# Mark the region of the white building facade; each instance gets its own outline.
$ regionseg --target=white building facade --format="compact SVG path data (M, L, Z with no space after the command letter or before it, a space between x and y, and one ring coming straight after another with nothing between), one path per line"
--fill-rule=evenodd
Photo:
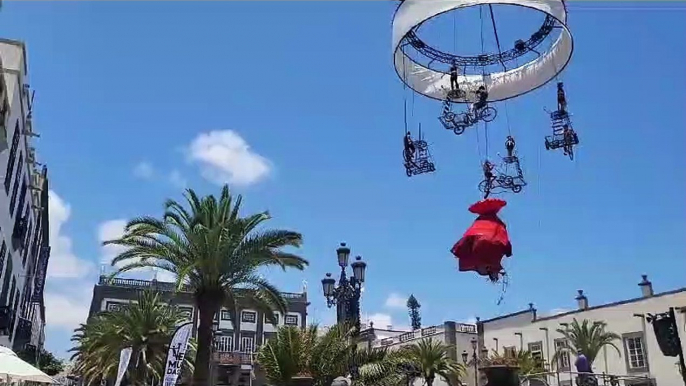
M566 330L575 318L580 324L583 320L605 322L607 331L621 335L621 340L614 342L620 352L611 347L605 347L593 363L593 371L602 379L602 374L617 375L621 386L676 386L683 383L677 364L678 358L664 357L660 350L651 325L645 319L648 314L655 314L667 312L671 306L676 309L677 320L683 344L685 332L682 327L686 322L682 309L686 306L686 288L657 294L653 293L652 285L645 275L639 284L641 296L636 298L603 305L589 306L589 301L581 289L576 298L578 306L576 310L546 317L538 317L532 303L527 310L478 322L479 343L490 351L495 350L501 353L514 349L531 351L534 356L541 358L552 373L546 376L549 386L571 386L575 384L575 355L564 355L550 367L550 362L557 349L567 344L560 330Z
M45 311L43 297L43 290L49 257L48 190L47 169L36 161L36 153L31 140L38 135L34 133L32 119L32 92L27 82L26 48L22 42L0 39L0 144L0 254L0 346L9 347L16 351L27 350L30 358L39 353L44 341Z
M412 331L402 331L392 330L391 325L386 329L380 329L374 328L373 324L368 328L363 328L360 335L365 338L362 348L373 349L385 348L390 350L394 350L404 346L414 344L423 339L431 339L445 344L450 349L449 356L462 364L462 353L467 352L470 362L474 351L472 347L472 339L478 342L477 335L477 329L475 325L447 321L441 325L429 326ZM478 373L479 379L475 379L475 372L472 366L468 363L467 372L461 381L464 386L474 386L482 381ZM436 378L432 386L449 386L445 380ZM424 386L424 380L415 378L413 386Z

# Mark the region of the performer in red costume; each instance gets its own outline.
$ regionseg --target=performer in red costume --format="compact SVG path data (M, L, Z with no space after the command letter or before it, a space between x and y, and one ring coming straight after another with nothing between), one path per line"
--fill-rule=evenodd
M451 251L457 259L460 271L475 271L483 276L488 276L491 281L497 282L504 273L501 261L504 256L510 257L512 253L512 248L504 222L496 214L506 205L506 201L498 199L486 199L473 204L468 211L479 215L472 225L458 242L452 247Z

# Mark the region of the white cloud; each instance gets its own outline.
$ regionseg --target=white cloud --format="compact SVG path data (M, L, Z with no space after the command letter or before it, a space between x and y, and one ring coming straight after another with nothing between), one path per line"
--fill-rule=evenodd
M225 183L246 186L256 183L267 177L271 169L271 165L268 159L252 151L247 143L242 137L232 130L223 130L199 134L191 143L188 149L188 156L191 161L200 164L202 176L214 183L221 185Z
M154 173L154 169L152 165L149 163L144 161L139 163L134 167L133 173L134 175L135 176L142 179L149 179L153 177Z
M187 188L187 181L181 174L178 170L174 170L169 174L169 179L170 183L176 187L183 189Z
M65 235L64 236L62 227L69 219L71 215L71 206L58 196L53 190L48 191L49 197L48 207L50 224L49 232L50 236L51 255L47 273L47 277L52 278L81 278L86 276L93 271L94 265L90 262L79 259L74 253L72 249L72 239Z
M387 329L389 326L393 326L393 323L391 315L382 313L375 313L367 317L367 322L373 322L375 328L383 329Z
M385 307L393 309L405 309L407 304L407 298L399 294L395 293L391 293L388 297L385 302Z
M71 333L78 324L85 322L88 313L92 288L91 278L96 271L94 263L77 257L72 249L72 239L65 234L63 226L71 217L71 206L60 197L53 190L48 191L49 199L49 208L51 255L47 275L49 279L46 283L45 296L46 314L46 322L49 327L65 330Z
M59 328L71 332L81 323L85 322L87 318L90 306L90 297L92 294L92 283L85 282L80 285L73 287L79 287L83 289L83 293L63 293L50 291L46 291L45 297L46 313L46 325L52 328Z
M115 219L117 220L112 220L101 223L98 227L98 231L97 235L99 243L119 238L124 235L124 231L127 221L123 219ZM103 245L102 248L101 262L104 264L111 264L112 259L126 250L126 248L118 245Z

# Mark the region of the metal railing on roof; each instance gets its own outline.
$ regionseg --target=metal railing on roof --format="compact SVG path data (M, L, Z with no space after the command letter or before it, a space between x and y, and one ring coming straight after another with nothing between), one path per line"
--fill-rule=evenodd
M111 278L101 274L98 285L105 286L119 287L141 289L151 289L163 292L176 292L175 283L157 281L155 280L147 280L123 278ZM302 293L296 293L282 292L281 294L285 299L300 300L306 300L306 294ZM192 292L189 286L185 285L182 285L180 292L188 293Z

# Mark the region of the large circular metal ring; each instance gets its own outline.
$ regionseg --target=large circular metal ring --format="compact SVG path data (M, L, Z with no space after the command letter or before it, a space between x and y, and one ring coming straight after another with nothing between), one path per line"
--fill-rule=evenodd
M556 19L561 29L561 33L549 50L529 62L510 70L483 75L458 75L459 87L470 90L463 102L467 103L476 101L475 91L483 84L489 92L488 102L500 101L516 97L537 89L556 77L567 65L573 54L573 38L566 24L567 14L563 0L444 0L438 1L416 0L404 0L397 9L393 19L393 36L392 45L394 52L394 63L397 74L405 84L416 92L429 98L444 101L451 89L449 77L447 73L429 68L415 61L403 51L403 43L407 35L413 32L417 26L434 17L452 10L486 4L513 5L535 9Z

